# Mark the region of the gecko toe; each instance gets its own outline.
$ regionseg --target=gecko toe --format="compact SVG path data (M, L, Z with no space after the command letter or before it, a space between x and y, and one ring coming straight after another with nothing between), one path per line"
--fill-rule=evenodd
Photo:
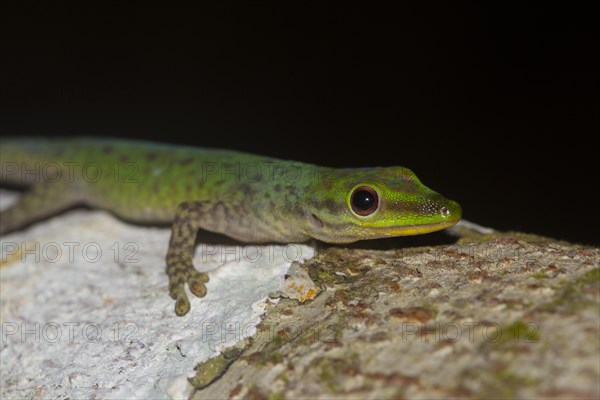
M175 308L175 312L177 316L182 316L187 314L191 310L191 305L188 297L185 291L185 285L176 280L169 284L169 295L176 301ZM198 273L193 275L192 277L188 277L187 282L190 290L196 297L206 297L207 289L204 282L208 281L206 274Z
M207 283L209 280L208 274L204 273L205 272L200 272L193 268L190 272L188 281L192 280L198 280L198 281L203 283Z
M196 296L198 297L202 297L206 296L207 291L206 287L202 281L196 278L192 278L188 280L188 284L191 292Z
M176 273L169 273L169 294L171 298L175 300L179 297L182 291L185 295L184 286L187 277L186 274L179 271L174 272Z
M197 271L190 262L183 262L180 260L169 260L167 269L167 273L169 277L169 294L172 299L176 300L175 309L175 315L182 316L188 313L191 307L190 302L185 290L185 283L187 283L191 292L198 297L206 297L207 289L204 283L209 281L208 274Z
M175 312L177 316L183 316L187 314L190 310L191 306L190 307L190 302L187 295L184 290L181 290L175 304Z
M178 298L180 290L183 286L182 283L173 282L169 282L169 294L172 299L175 300Z

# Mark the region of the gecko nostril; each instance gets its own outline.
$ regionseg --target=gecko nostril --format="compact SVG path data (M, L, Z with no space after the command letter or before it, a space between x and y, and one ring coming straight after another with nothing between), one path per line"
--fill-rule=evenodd
M446 207L445 206L440 209L441 216L442 215L444 217L448 217L450 214L450 210Z

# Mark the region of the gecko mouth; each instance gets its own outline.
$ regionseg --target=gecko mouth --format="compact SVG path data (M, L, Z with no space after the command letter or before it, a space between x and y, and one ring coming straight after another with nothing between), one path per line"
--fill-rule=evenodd
M459 220L458 219L453 221L447 221L436 223L425 224L419 225L400 226L391 228L380 228L374 230L382 233L382 236L405 236L416 235L434 232L440 230L450 227L456 224Z

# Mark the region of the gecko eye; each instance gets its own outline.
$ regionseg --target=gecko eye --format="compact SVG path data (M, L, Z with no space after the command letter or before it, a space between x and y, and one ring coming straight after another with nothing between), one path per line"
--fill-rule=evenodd
M355 189L352 195L350 200L352 209L357 215L362 216L367 216L372 214L378 209L379 205L379 197L377 192L372 188L363 186Z

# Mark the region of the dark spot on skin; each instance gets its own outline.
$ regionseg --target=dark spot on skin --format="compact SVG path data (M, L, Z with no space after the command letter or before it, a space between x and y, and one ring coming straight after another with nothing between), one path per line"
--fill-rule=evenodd
M191 157L187 158L186 158L179 161L179 165L181 166L185 166L190 164L192 163L194 159Z
M254 183L258 183L263 181L264 179L264 175L259 172L257 173L251 172L253 173L248 173L248 177L247 175L246 178L249 182Z
M238 185L238 187L239 191L243 193L247 196L251 194L252 194L253 191L249 184L245 183Z
M290 192L285 194L285 202L283 206L285 210L290 213L293 213L297 215L303 215L303 210L299 200L298 197L297 193L293 192Z
M322 201L322 208L332 211L336 210L337 206L337 204L334 200L330 199L326 199Z
M297 195L294 193L289 193L285 194L285 204L288 206L290 206L296 203L298 198L297 199Z
M307 204L312 211L312 209L316 210L318 209L322 209L320 202L314 199L305 199L306 204Z
M329 176L325 177L319 176L318 181L320 186L321 185L323 188L323 190L328 191L332 190L334 186L334 182L333 178Z
M146 154L146 157L148 161L152 161L156 160L157 156L157 154L153 152Z
M101 152L104 154L109 154L113 152L113 147L109 145L107 145L102 147Z
M216 208L220 208L223 210L223 214L226 221L229 221L230 219L230 211L228 207L221 201L218 201L215 206L215 210Z
M406 192L415 194L420 192L420 187L412 180L402 181L402 190Z

